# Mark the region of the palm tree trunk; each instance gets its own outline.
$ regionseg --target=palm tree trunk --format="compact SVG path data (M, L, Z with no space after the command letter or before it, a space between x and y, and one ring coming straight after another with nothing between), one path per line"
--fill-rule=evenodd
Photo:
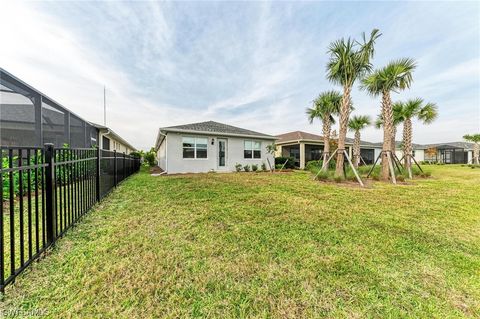
M355 168L358 168L360 160L360 132L358 129L356 132L355 130L355 135L353 149L353 164Z
M412 144L412 123L410 118L406 118L404 122L403 135L403 152L405 157L405 161L404 161L406 170L410 170L411 168Z
M330 115L326 114L323 120L323 126L322 131L324 144L323 155L323 161L322 168L324 167L329 156L330 148L330 134L331 128Z
M393 135L392 133L392 138L391 143L392 151L395 155L396 147L396 138L397 128L393 123L392 121L392 129Z
M475 142L473 152L473 158L472 163L474 163L478 165L480 164L480 158L479 160L480 154L480 144L477 142Z
M347 86L344 86L343 94L342 98L342 102L339 119L339 126L338 147L336 167L335 176L344 176L343 168L344 164L344 155L346 135L348 127L348 121L350 113L350 99L351 87Z
M392 146L393 124L393 115L392 104L389 90L382 93L382 117L384 122L383 125L384 135L382 159L382 180L389 180L389 165L387 153L392 151Z

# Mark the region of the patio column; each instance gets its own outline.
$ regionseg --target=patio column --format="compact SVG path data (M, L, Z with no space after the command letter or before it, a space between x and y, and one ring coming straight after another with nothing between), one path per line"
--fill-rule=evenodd
M305 167L305 144L302 142L300 142L300 152L299 150L300 156L300 169L304 169Z

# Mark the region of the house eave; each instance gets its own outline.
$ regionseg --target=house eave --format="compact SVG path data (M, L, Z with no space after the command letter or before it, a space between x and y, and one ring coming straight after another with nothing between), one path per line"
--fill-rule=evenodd
M162 134L166 134L170 132L177 133L182 133L189 134L217 136L234 137L251 138L276 141L277 137L273 136L265 135L257 135L243 134L229 133L219 132L205 131L189 130L177 129L165 128L161 128L159 131L159 135ZM157 140L159 139L158 137Z

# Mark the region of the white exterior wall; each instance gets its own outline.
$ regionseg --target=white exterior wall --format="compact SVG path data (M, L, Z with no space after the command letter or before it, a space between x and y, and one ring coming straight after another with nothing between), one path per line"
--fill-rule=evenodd
M117 151L117 153L123 153L128 154L132 152L133 150L128 147L121 142L115 139L108 135L104 137L110 140L110 151ZM104 134L100 134L99 142L99 146L102 150L103 148L103 138Z
M164 171L168 170L167 169L166 164L167 163L166 160L167 153L166 152L166 146L167 144L165 140L164 140L162 144L160 146L157 152L157 159L159 167Z
M180 173L195 173L215 171L222 172L222 171L229 172L235 171L235 166L238 162L241 166L256 164L260 170L262 162L268 167L267 157L272 165L274 165L274 156L268 153L266 147L274 141L272 140L265 140L253 138L233 137L225 137L213 135L207 135L180 133L168 132L166 137L160 146L158 154L160 164L162 159L161 151L163 144L166 144L166 165L167 173L171 174ZM183 159L183 152L182 137L205 137L208 139L207 150L207 159ZM244 159L244 140L251 140L261 142L261 159ZM226 161L225 167L218 167L218 138L227 140ZM215 139L212 146L212 139Z
M425 160L425 158L424 154L425 154L424 150L415 150L414 153L415 151L415 155L414 157L416 161L420 163L421 162Z
M422 149L416 149L418 150L414 150L415 156L414 154L414 159L418 162L424 161L424 150ZM403 151L397 149L395 153L398 158L398 159L402 159L403 155ZM403 160L402 161L403 163Z
M375 161L380 155L382 151L382 148L375 148L374 151L374 163ZM377 163L377 164L381 162L381 157L378 162Z

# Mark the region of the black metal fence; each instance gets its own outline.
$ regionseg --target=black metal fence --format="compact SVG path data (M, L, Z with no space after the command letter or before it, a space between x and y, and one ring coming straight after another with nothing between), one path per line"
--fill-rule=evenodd
M0 171L0 197L2 201L0 209L0 292L4 291L6 285L13 282L15 278L73 225L99 201L123 180L139 170L140 164L139 158L110 151L81 148L54 148L53 144L45 144L44 148L28 147L0 147L0 161L2 165Z

